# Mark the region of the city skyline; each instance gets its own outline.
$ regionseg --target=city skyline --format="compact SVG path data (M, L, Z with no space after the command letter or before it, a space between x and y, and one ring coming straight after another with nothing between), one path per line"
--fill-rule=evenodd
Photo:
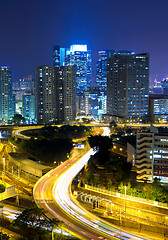
M150 52L150 77L154 80L155 76L158 75L158 80L168 76L167 67L167 51L168 53L167 40L168 34L166 30L166 11L168 4L166 1L162 1L162 4L151 1L141 1L141 6L131 0L127 1L120 1L116 2L107 0L106 2L96 1L92 0L83 2L75 1L55 1L51 0L46 6L46 1L23 1L17 0L14 2L8 0L1 3L2 12L0 17L1 27L0 53L1 51L0 64L10 66L13 70L13 80L32 74L34 70L34 66L43 65L52 65L52 50L54 45L60 45L64 47L74 44L87 44L92 53L93 65L92 63L93 75L95 79L96 63L98 59L98 50L116 49L116 51L123 50L131 50L137 53Z

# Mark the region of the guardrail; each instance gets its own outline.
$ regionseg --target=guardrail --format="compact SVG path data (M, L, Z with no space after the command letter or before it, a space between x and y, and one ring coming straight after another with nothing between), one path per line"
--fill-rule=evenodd
M168 203L163 203L156 201L151 200L138 197L127 195L117 192L107 190L103 188L99 188L85 184L85 189L90 190L92 190L97 192L106 194L111 196L116 197L122 198L128 200L140 202L146 204L150 204L154 206L156 206L168 209Z

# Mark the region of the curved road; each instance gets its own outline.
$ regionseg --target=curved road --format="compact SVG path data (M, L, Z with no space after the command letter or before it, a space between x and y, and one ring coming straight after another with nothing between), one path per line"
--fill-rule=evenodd
M92 214L81 207L78 203L73 197L71 193L71 183L73 179L88 161L91 155L95 154L96 150L90 149L84 153L79 155L74 150L73 156L68 160L59 166L42 177L36 184L33 192L35 201L39 207L44 208L47 212L48 218L57 218L62 221L67 225L69 229L76 233L82 239L133 239L137 240L148 239L141 237L135 236L117 229L113 226Z

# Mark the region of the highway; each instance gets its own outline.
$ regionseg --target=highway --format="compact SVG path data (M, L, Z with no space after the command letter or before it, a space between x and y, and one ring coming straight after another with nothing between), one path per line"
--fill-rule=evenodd
M92 214L81 207L72 195L71 190L71 183L73 179L88 161L91 155L95 154L96 150L90 149L82 155L78 156L74 150L74 156L59 166L55 169L49 172L40 179L35 185L33 193L35 201L40 208L44 208L47 212L48 217L52 218L57 218L62 221L66 224L68 229L72 231L81 239L132 239L138 240L147 239L142 237L135 236L117 229L113 226Z

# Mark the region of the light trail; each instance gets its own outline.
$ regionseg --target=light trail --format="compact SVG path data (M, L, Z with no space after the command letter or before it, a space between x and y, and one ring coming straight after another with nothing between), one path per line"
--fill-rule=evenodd
M39 207L42 207L48 211L50 218L55 217L64 222L68 227L76 232L79 232L80 236L82 235L82 239L133 239L138 240L147 239L147 238L135 236L126 232L122 231L118 229L87 211L77 204L79 203L72 197L71 190L70 186L73 179L78 173L82 169L89 159L91 155L95 154L95 150L90 149L87 153L78 160L73 158L68 160L61 165L44 176L36 183L34 190L34 196L35 200Z
M42 177L35 185L33 190L33 194L35 201L40 208L44 208L47 212L48 217L52 219L56 218L63 222L72 230L76 233L77 232L81 239L90 239L94 240L103 239L124 239L126 240L131 239L138 240L147 239L147 238L135 236L116 228L108 223L90 213L80 206L76 200L72 197L71 188L71 183L73 179L84 166L88 161L91 156L97 152L92 149L79 156L72 157L53 170L52 170ZM17 131L15 134L22 137L26 139L25 136L20 134L21 131ZM104 131L104 136L109 135L109 130Z

